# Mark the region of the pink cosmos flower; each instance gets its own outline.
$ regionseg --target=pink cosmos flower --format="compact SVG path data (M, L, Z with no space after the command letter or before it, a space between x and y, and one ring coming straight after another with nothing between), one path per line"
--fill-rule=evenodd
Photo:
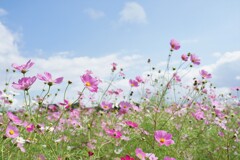
M179 75L176 74L178 73L174 73L173 75L173 79L177 82L181 82L181 79Z
M15 126L13 126L9 124L6 130L6 136L10 138L15 138L19 136L19 131L17 127Z
M191 54L190 57L192 63L196 65L200 65L200 60L195 54Z
M146 153L146 157L147 156L149 160L158 160L158 157L154 156L156 155L152 153Z
M138 87L139 86L138 81L130 79L129 82L132 88L133 87Z
M134 160L134 158L129 156L129 155L124 156L126 157L121 157L121 160Z
M120 131L116 131L115 129L106 129L105 132L110 136L117 139L120 138L121 138L122 135Z
M125 121L125 122L129 127L133 128L137 128L138 126L138 124L134 122L130 121Z
M193 117L197 120L201 120L204 119L204 112L200 109L199 109L194 113L192 113Z
M182 54L181 59L184 61L188 61L188 57L189 58L186 54Z
M38 79L44 81L50 86L52 86L54 84L59 84L63 81L63 77L60 77L53 80L52 77L52 75L50 73L46 72L44 72L44 75L38 74L37 77Z
M26 128L27 132L33 132L35 128L34 124L29 124L25 126L27 127Z
M117 64L113 62L111 65L112 65L112 72L114 72L117 68L116 69L117 65Z
M16 63L12 64L13 69L14 67L15 69L21 71L24 75L28 70L28 69L32 67L34 64L35 63L30 61L32 60L29 60L26 64L20 65L14 64Z
M121 101L119 104L120 108L120 112L123 113L127 113L129 109L130 109L132 105L128 102L124 101Z
M7 114L8 117L13 123L18 124L22 124L22 122L19 118L19 117L15 115L11 112L8 111Z
M104 110L108 110L112 108L113 103L108 102L104 101L101 103L101 108Z
M212 75L206 71L205 70L201 70L200 73L200 74L202 77L207 79L212 78Z
M159 146L166 145L164 146L168 146L175 143L174 142L172 139L172 135L169 133L163 130L157 130L159 131L155 131L154 138L155 136L155 140L159 143Z
M80 77L85 86L86 87L88 88L90 92L96 92L98 91L98 87L99 81L97 78L93 78L91 75L86 73L87 74L85 74Z
M143 149L139 148L136 148L135 152L137 157L141 160L145 160L146 156L146 153L141 150Z
M164 160L175 160L177 159L170 157L166 156L165 155Z
M65 98L64 103L58 103L63 106L64 106L65 109L67 109L71 108L71 103L67 100Z
M135 78L138 83L143 83L145 81L141 78L143 77L137 76L135 77L137 78Z
M18 80L18 83L13 82L12 85L13 88L20 90L29 90L30 86L36 81L36 77L34 76L32 77L24 77Z
M181 47L180 46L179 42L174 39L173 38L170 42L171 50L177 50Z

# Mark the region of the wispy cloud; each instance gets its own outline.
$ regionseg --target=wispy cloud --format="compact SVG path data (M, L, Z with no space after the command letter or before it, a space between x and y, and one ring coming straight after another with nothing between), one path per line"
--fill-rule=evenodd
M141 5L136 2L127 2L122 10L119 14L120 14L120 18L119 20L120 22L133 23L146 23L147 21L147 16L144 9Z
M0 9L0 16L3 16L8 14L8 13L5 9L1 8Z
M102 11L97 10L92 8L87 8L89 9L84 10L84 14L85 13L92 19L97 19L101 18L105 16L105 13Z

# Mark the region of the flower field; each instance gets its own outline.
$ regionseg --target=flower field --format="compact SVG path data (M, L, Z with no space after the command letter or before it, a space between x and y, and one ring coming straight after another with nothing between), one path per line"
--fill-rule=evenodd
M239 94L240 86L231 86L232 93L219 93L211 82L212 74L203 69L198 71L198 76L185 80L186 75L191 75L191 69L200 65L201 61L195 53L182 54L178 67L171 63L172 57L176 56L175 52L181 47L177 40L171 39L170 48L165 68L161 70L152 66L147 75L131 75L136 78L125 77L124 70L118 67L121 64L112 63L109 69L111 72L110 81L106 82L95 75L90 69L78 76L83 85L78 93L68 93L69 89L74 82L65 80L64 75L55 78L52 73L41 71L35 76L28 76L34 66L34 62L30 60L24 64L13 63L10 69L6 70L7 74L18 74L20 78L9 81L0 90L0 137L1 151L0 160L26 160L31 159L50 160L149 160L240 160L239 130L240 126L240 105ZM16 91L23 95L17 110L9 110L17 96L11 91ZM127 79L130 90L113 85L120 79ZM35 95L31 91L38 80L45 88L41 90ZM59 85L66 85L65 90L61 91L62 97L51 91ZM151 64L151 60L147 59L146 63ZM70 100L71 95L76 100ZM104 83L104 88L99 87Z

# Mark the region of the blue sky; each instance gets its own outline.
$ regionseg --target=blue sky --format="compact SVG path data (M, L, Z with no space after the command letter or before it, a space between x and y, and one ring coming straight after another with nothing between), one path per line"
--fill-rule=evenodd
M116 52L121 52L126 54L137 53L147 57L161 59L167 54L169 40L173 37L183 43L181 52L195 52L203 58L205 63L211 62L214 57L208 56L215 52L222 52L240 50L240 12L239 8L240 4L240 0L233 0L229 1L223 0L203 0L199 1L187 0L182 1L176 0L155 0L147 1L143 0L135 1L126 1L126 0L110 2L109 0L90 0L86 1L72 0L68 1L62 0L55 0L47 1L40 0L28 1L30 0L13 1L1 0L0 5L8 14L0 19L10 30L21 34L20 49L22 54L26 56L47 56L55 54L57 52L70 51L75 56L101 56ZM145 21L135 22L134 19L127 21L120 21L121 16L120 13L129 2L134 2L141 6L145 13ZM96 12L95 17L91 17L89 11ZM41 51L42 55L38 55L39 51ZM100 14L99 18L97 14Z
M232 0L228 1L224 0L156 0L141 0L137 1L123 0L114 1L106 0L89 0L85 1L75 0L36 0L32 1L23 0L19 1L0 0L0 60L1 66L8 67L15 62L22 64L31 59L36 63L35 67L32 72L33 75L41 72L47 71L55 74L55 76L65 76L66 81L71 79L79 82L79 77L86 69L90 69L100 76L106 77L109 73L109 67L112 62L116 62L123 68L130 68L126 72L132 79L137 74L146 71L145 63L147 58L151 58L155 65L164 67L162 64L166 61L169 50L169 41L174 38L181 42L181 49L174 53L173 59L179 60L181 54L190 52L198 55L201 59L201 67L191 72L194 76L199 74L199 69L205 69L213 74L213 81L218 87L227 88L240 85L240 73L238 68L240 68L240 12L239 8L240 4L240 0Z

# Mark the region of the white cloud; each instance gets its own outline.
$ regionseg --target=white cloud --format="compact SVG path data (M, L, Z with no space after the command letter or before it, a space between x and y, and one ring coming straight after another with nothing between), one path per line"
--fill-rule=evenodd
M88 69L93 71L94 75L102 79L108 79L111 73L111 63L114 62L118 64L118 69L123 68L125 72L131 72L137 68L141 68L141 67L145 61L140 55L129 55L125 56L120 53L113 53L105 56L99 57L92 57L86 56L82 57L78 57L66 56L72 53L67 51L57 53L53 56L45 58L37 57L25 57L20 54L18 48L14 34L10 31L0 22L0 62L1 66L0 71L1 75L2 75L6 68L11 68L12 63L22 64L26 63L30 58L35 64L30 70L27 74L27 76L33 76L39 73L43 73L46 71L52 73L54 77L64 76L64 81L63 85L52 86L55 91L59 87L62 91L66 87L67 81L71 80L73 83L68 92L69 98L76 98L77 94L77 91L79 91L83 88L80 76ZM38 94L42 91L43 84L41 81L38 81L31 87L30 91L34 92L34 94ZM21 73L12 74L12 72L10 85L13 81L15 82L21 77ZM5 76L0 76L0 90L4 90ZM120 84L116 83L119 88L128 86L127 82L123 87L120 82ZM62 98L62 96L59 97Z
M97 19L101 18L105 16L105 13L102 11L97 10L90 8L85 10L84 9L84 13L85 13L92 19Z
M144 9L141 5L136 2L127 2L124 7L123 10L118 14L120 14L120 18L119 20L120 22L135 23L146 23L147 21L147 16Z
M3 16L8 14L8 12L2 8L0 8L0 16Z
M240 76L236 76L236 80L240 80Z

